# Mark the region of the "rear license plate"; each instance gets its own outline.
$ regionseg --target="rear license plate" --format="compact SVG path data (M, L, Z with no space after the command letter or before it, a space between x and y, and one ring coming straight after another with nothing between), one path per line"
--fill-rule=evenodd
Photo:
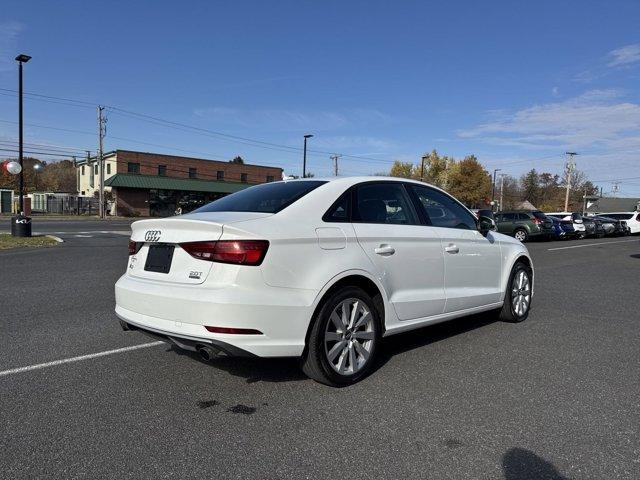
M162 244L151 244L149 248L144 269L145 271L149 271L168 274L170 270L174 249L174 245Z

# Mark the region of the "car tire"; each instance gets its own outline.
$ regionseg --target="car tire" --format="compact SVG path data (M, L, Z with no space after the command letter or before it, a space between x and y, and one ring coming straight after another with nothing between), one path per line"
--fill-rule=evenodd
M356 383L369 373L374 363L381 336L381 323L375 301L363 290L357 287L346 287L338 290L325 299L313 319L306 348L301 361L302 370L310 378L326 385L340 387ZM349 310L345 317L345 308ZM346 317L348 322L343 324ZM355 308L355 316L352 315Z
M514 238L515 238L520 241L523 242L527 241L529 236L526 230L519 228L521 229L516 229L514 232Z
M507 284L507 288L505 294L504 303L499 316L502 321L515 323L521 322L527 319L531 308L533 279L531 268L522 261L518 261L513 267Z

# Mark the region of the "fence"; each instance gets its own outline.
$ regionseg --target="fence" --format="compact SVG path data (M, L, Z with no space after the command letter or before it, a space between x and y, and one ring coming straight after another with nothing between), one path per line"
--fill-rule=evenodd
M96 215L99 211L99 200L95 198L85 197L76 197L72 196L62 197L48 196L33 204L32 214L50 214L73 215Z

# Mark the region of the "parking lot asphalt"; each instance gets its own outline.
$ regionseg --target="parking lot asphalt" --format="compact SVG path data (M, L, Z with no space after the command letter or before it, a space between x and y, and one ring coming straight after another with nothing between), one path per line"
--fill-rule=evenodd
M536 279L532 315L522 324L497 323L491 315L469 317L385 339L376 372L355 386L336 390L313 382L300 373L295 360L255 360L221 359L209 364L135 332L121 332L114 313L113 284L125 268L128 236L86 224L76 228L65 222L65 243L50 249L0 251L2 290L0 301L0 478L385 478L482 479L640 478L639 311L640 238L636 237L527 244L534 260ZM138 345L145 347L22 372L11 370ZM81 238L70 230L102 232Z

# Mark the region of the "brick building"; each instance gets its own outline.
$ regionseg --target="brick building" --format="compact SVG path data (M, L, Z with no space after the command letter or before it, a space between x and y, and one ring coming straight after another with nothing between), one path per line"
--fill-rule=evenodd
M111 211L120 215L163 216L173 215L178 207L185 213L216 199L253 185L282 179L282 168L247 164L124 150L117 150L104 155L106 197L112 201L114 206ZM88 158L77 163L77 177L78 191L81 196L95 197L99 190L99 170L96 158Z

